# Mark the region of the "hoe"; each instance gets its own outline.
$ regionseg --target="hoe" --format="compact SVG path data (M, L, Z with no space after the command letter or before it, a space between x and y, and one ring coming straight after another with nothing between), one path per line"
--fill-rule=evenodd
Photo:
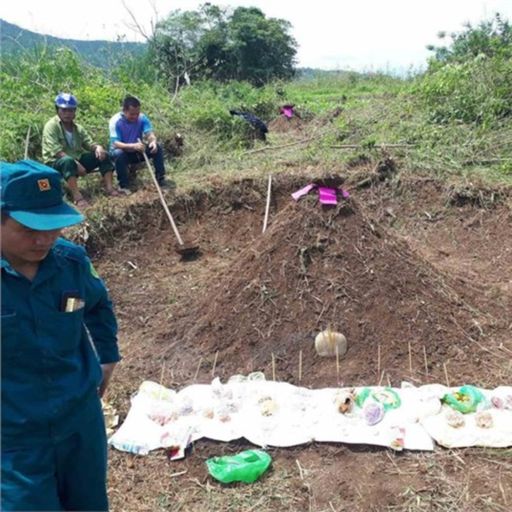
M176 252L181 255L184 259L191 258L199 254L199 244L192 242L185 243L180 235L170 211L167 205L161 189L156 178L152 168L151 167L150 162L145 152L143 152L144 157L149 173L151 176L158 193L161 203L168 218L175 235L178 242L175 247Z

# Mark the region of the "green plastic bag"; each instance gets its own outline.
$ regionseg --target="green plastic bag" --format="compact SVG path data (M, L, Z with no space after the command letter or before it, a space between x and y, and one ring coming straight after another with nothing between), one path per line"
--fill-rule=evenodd
M255 482L269 467L272 459L267 453L261 450L247 450L232 456L213 457L206 461L209 473L216 479L224 483L228 483L240 481L247 483Z
M470 385L464 385L454 392L443 396L442 401L454 409L464 414L475 412L479 403L485 399L485 397L478 388Z

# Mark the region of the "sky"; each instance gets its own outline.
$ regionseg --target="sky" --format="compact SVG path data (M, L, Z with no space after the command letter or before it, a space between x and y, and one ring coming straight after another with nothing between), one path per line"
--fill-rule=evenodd
M260 8L266 16L286 19L292 23L291 33L298 43L297 64L301 67L363 71L382 71L399 74L422 70L430 53L425 46L439 43L437 35L440 31L455 32L463 30L463 24L469 22L474 25L498 12L512 22L512 0L242 0L211 1L211 4L233 7L240 6L255 6ZM119 36L131 41L144 40L135 28L128 9L132 12L140 26L149 34L156 20L163 19L173 10L195 10L204 2L191 0L5 0L0 5L0 18L30 30L62 38L116 40Z

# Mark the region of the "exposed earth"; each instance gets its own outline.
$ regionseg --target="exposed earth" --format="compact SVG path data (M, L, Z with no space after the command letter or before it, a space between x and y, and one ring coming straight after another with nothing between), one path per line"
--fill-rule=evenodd
M314 193L295 203L289 195L312 179L299 173L275 176L268 230L262 234L267 179L214 184L207 191L178 195L170 204L183 234L199 239L202 254L194 261L182 261L174 250L175 239L153 191L144 189L127 199L123 215L105 220L103 236L89 239L98 270L108 285L117 308L123 361L119 364L108 399L125 418L130 399L143 380L154 380L176 390L195 382L211 382L213 370L223 380L234 374L261 370L272 379L272 355L276 362L276 379L299 384L299 351L304 355L301 384L313 388L385 383L398 387L403 379L419 385L429 383L472 384L488 388L512 383L512 191L473 187L455 188L428 178L394 178L351 190L351 197L330 210L321 207ZM210 456L237 452L251 445L243 441L225 444L200 439L183 461L169 462L162 450L141 457L110 450L110 494L112 511L362 511L506 511L512 509L512 451L483 449L446 450L438 447L433 453L396 452L368 446L315 444L288 449L269 449L274 461L271 471L255 484L223 486L209 478L204 462ZM313 340L317 332L329 326L347 335L348 347L338 379L334 360L316 356Z

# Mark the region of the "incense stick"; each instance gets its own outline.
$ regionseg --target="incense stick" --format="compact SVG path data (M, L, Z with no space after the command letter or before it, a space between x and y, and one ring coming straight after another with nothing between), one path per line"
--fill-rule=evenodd
M427 355L426 348L427 347L423 346L424 363L425 369L425 373L427 377L429 375L428 368Z
M450 387L450 384L448 375L447 366L445 362L444 361L443 365L445 376L447 387Z
M276 371L275 356L273 352L272 355L272 371L273 381L276 381Z
M302 350L300 350L299 353L299 374L298 379L300 384L302 377Z
M409 370L412 376L413 369L412 371L412 361L411 344L409 340L408 344L408 348L409 362Z
M165 369L165 364L166 366L165 360L162 365L161 373L160 377L159 386L160 384L159 393L159 399L161 399L162 392L163 380Z
M194 377L193 381L196 382L200 369L203 360L202 356L199 360Z
M339 364L339 348L337 344L336 344L335 348L336 358L336 365L337 381L339 382L340 365Z
M212 370L212 377L214 377L215 373L216 367L219 351L217 350L215 354Z

